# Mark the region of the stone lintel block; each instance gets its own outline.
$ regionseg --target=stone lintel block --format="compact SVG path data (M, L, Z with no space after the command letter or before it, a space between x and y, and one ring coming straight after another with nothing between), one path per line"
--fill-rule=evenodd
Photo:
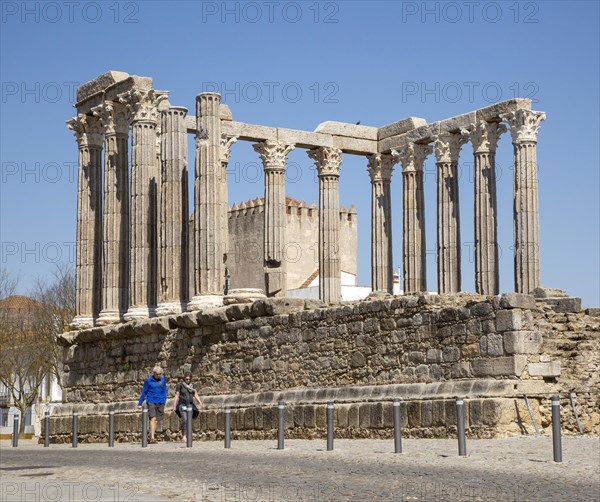
M471 112L446 119L438 122L439 126L439 134L452 133L460 131L460 129L467 128L476 121L476 112Z
M129 74L125 72L111 70L99 76L92 80L81 85L77 90L77 96L76 98L78 103L86 99L92 95L100 92L118 82L123 81L129 78Z
M528 371L530 376L551 377L555 377L560 376L561 372L561 363L558 361L549 362L531 363L528 364Z
M508 331L503 334L504 349L507 354L536 354L540 352L543 340L541 332L535 331Z
M373 154L377 153L378 144L377 141L373 141L369 140L352 138L341 136L333 136L333 147L341 150L345 153L355 154L358 155Z
M327 121L319 124L316 128L314 132L336 136L340 136L352 138L369 140L377 142L378 138L378 132L379 128L370 126L332 121Z
M521 376L527 362L527 356L523 355L516 355L512 356L475 359L472 363L473 374L475 377L490 376L512 376L517 377Z
M378 152L388 152L393 149L399 149L411 142L416 143L428 143L432 141L432 131L429 125L425 125L402 134L393 136L383 139L378 142Z
M326 134L322 134L319 132L312 132L282 128L277 128L277 140L285 144L296 145L297 148L307 148L309 149L319 147L329 147L333 146L333 141L331 135Z
M249 141L262 142L260 141L271 140L276 141L278 138L278 133L277 128L265 126L249 124L235 121L223 121L221 124L221 133L225 135L238 137L240 140ZM186 126L188 130L188 133L196 133L197 131L196 116L186 116Z
M476 111L477 116L477 120L483 120L493 122L499 121L499 115L520 109L531 109L532 100L525 98L516 98L497 103L480 109Z
M522 310L501 310L496 313L496 331L500 332L505 331L518 331L522 329L523 325Z
M523 294L521 293L510 292L502 294L500 301L500 305L502 308L511 309L515 308L524 309L534 309L537 307L535 299L532 295Z
M413 129L427 125L427 121L425 119L416 117L409 117L398 121L378 128L377 135L377 140L382 140L392 136L403 134Z

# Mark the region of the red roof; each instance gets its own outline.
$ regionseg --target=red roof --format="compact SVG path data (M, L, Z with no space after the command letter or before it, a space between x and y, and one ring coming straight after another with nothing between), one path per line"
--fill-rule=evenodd
M38 308L42 306L42 304L35 300L29 297L21 295L13 295L1 300L0 301L0 309L20 310L24 310L34 308Z

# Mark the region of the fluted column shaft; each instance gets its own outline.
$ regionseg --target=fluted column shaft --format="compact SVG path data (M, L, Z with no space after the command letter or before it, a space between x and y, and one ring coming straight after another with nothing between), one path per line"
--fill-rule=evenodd
M458 184L458 160L461 146L467 141L466 134L457 134L439 135L435 142L436 163L438 176L437 181L437 206L438 268L438 293L452 293L461 291L461 271L459 195Z
M161 112L161 147L162 153L160 211L159 244L159 278L159 303L156 310L158 315L167 315L185 311L188 298L188 177L187 133L185 121L187 109L183 107L171 107Z
M391 179L395 158L390 154L375 154L368 157L368 171L371 179L372 197L371 212L372 216L371 227L371 250L372 290L393 293L393 270L392 237L391 190Z
M194 228L195 234L194 257L194 296L188 306L188 310L196 310L208 305L221 305L224 286L224 264L227 236L227 216L226 205L223 201L224 193L222 185L220 154L220 95L215 93L202 93L196 98L197 112L196 161L194 195Z
M104 151L104 204L103 229L102 310L95 324L102 325L121 322L128 306L129 265L129 185L128 150L128 128L129 124L127 111L123 105L107 101L92 110L99 116L104 128Z
M540 284L539 216L538 199L537 154L537 138L540 124L546 117L545 113L522 109L500 116L510 127L514 149L514 231L515 291L521 293L530 293Z
M485 295L497 295L499 291L498 247L497 238L497 204L495 157L498 140L501 134L506 131L506 126L496 123L489 123L482 120L477 124L472 124L470 133L474 152L474 231L475 253L475 288L477 293Z
M403 176L403 275L404 293L427 291L426 276L426 241L423 166L426 158L433 151L431 146L419 144L410 143L398 152L398 156L402 164Z
M320 299L326 303L336 303L341 301L341 279L339 229L340 222L339 207L339 173L341 166L341 150L334 148L318 148L308 151L309 158L314 158L319 178L319 293Z
M254 149L260 154L263 164L265 173L264 206L264 257L265 289L267 296L287 296L286 265L283 256L283 249L286 243L286 208L285 175L286 162L288 153L294 149L294 145L287 145L280 142L268 140L254 145Z
M73 130L78 142L79 156L77 214L76 261L76 315L71 324L74 329L82 329L92 327L101 309L102 203L102 128L99 120L91 116L80 114L66 124Z
M127 108L130 115L132 136L131 178L130 291L129 309L125 316L126 320L154 316L157 302L157 246L158 192L160 181L156 163L157 153L157 124L159 117L158 102L166 98L166 94L151 90L134 90L119 95L120 100Z

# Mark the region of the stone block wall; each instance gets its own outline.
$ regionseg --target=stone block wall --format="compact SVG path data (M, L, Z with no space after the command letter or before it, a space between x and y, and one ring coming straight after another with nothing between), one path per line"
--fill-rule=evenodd
M446 436L455 425L454 397L466 396L467 421L472 435L485 437L533 430L522 396L527 393L539 426L548 427L550 395L565 388L559 384L564 363L559 350L549 348L557 338L555 328L546 321L547 312L531 297L514 294L492 297L462 294L389 297L320 309L318 302L295 299L272 299L132 323L65 334L60 339L64 346L65 403L52 418L54 440L68 437L72 409L80 410L80 434L86 440L99 440L107 426L107 406L115 404L118 417L117 434L123 441L139 437L139 415L135 407L143 381L156 363L163 367L169 383L169 396L173 397L175 384L185 371L191 371L207 406L196 425L198 437L215 438L222 436L222 410L225 405L233 407L234 437L275 437L275 405L282 398L288 405L290 437L320 437L324 432L325 403L332 399L336 405L336 434L342 437L390 437L391 401L400 397L407 436ZM598 420L589 407L596 400L577 403L586 418L587 431L598 430ZM165 437L177 436L177 417L169 417L163 426ZM592 375L586 384L589 396L598 390L598 379ZM597 342L598 324L587 337ZM565 423L572 431L574 424L567 419Z

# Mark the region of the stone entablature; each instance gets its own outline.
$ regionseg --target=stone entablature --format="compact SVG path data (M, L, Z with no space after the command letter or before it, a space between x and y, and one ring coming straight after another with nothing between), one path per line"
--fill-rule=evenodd
M372 187L372 289L392 293L392 167L399 161L402 165L404 293L426 291L423 179L423 160L434 150L438 169L437 232L439 293L461 291L459 203L457 165L462 145L473 141L475 156L475 271L477 292L490 295L498 292L498 260L496 230L495 150L499 135L510 128L515 152L514 217L515 291L527 294L539 286L539 221L536 146L539 127L546 114L532 111L530 99L512 99L459 116L428 124L424 119L410 117L380 128L326 121L310 132L237 122L217 93L200 93L196 98L196 115L187 115L169 103L166 91L153 90L151 78L111 71L78 88L77 117L69 122L78 137L80 152L80 179L78 197L77 315L72 326L78 328L218 305L223 302L228 255L227 165L232 145L239 141L251 141L263 161L265 176L262 272L267 296L286 296L289 268L281 252L286 241L285 171L288 152L304 148L317 167L319 181L318 267L320 300L333 305L341 300L340 269L339 176L343 176L342 161L345 154L364 156ZM172 184L173 179L181 179L188 170L185 152L189 133L196 137L193 226L181 212L184 183ZM99 138L78 132L78 125L96 118L102 123L103 147L86 150L84 145ZM188 242L192 252L177 257L176 269L168 271L163 256L175 256L170 248L187 249ZM183 238L176 240L163 228L175 219ZM90 249L103 249L101 264L94 265ZM104 164L104 194L97 179ZM180 113L180 120L166 119ZM94 284L101 284L101 293L94 289ZM103 207L103 219L99 219L99 207ZM175 215L166 210L179 207ZM172 157L176 149L181 159Z

